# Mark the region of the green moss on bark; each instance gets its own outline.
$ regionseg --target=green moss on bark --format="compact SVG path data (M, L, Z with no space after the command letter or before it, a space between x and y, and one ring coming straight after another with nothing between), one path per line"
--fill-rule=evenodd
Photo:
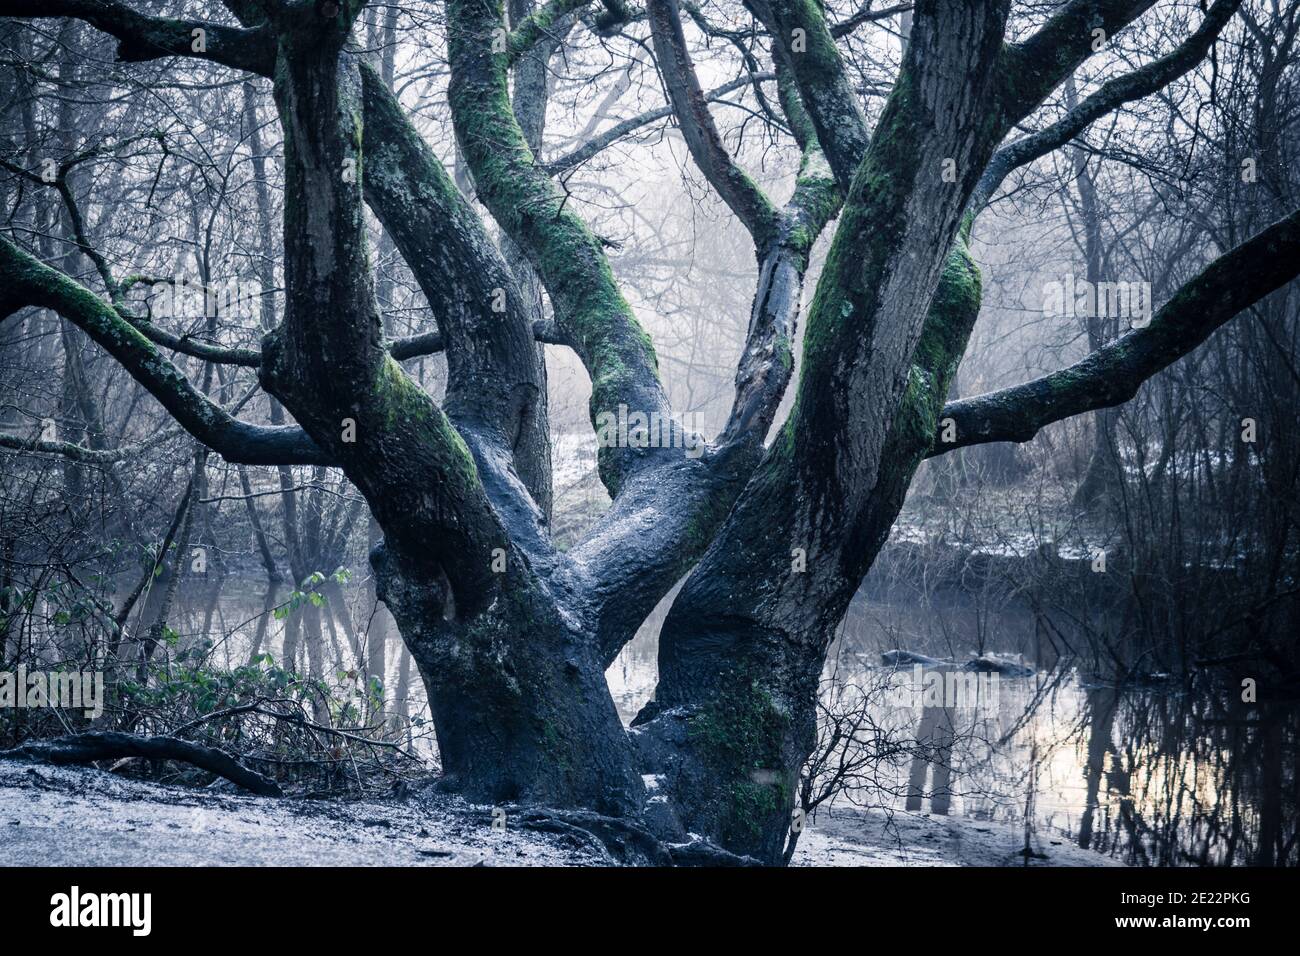
M689 719L688 736L694 746L702 751L708 765L717 775L725 796L724 805L718 808L722 834L740 844L754 840L763 833L764 818L782 809L790 795L783 765L783 743L789 722L768 690L756 679L748 681L738 678L738 691L716 699Z

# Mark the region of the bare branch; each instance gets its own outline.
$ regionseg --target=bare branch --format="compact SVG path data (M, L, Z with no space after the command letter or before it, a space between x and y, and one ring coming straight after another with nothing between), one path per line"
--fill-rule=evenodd
M723 144L709 111L685 40L676 0L649 0L647 8L657 61L670 104L695 163L723 200L747 228L758 246L763 247L776 235L779 214L760 187L738 167Z
M1202 59L1241 4L1242 0L1216 0L1196 31L1171 52L1132 72L1110 80L1055 122L1038 132L1024 136L1001 147L990 161L971 200L970 208L977 213L985 206L1011 171L1053 151L1076 137L1094 121L1120 106L1156 92L1195 67Z
M1300 274L1300 214L1298 210L1215 260L1174 295L1144 328L1135 329L1071 366L1023 384L946 404L941 416L955 422L956 441L937 444L929 454L936 455L969 445L999 441L1028 442L1047 424L1093 410L1119 405L1134 397L1142 383L1196 348L1224 323Z
M589 160L619 140L657 121L673 115L672 107L665 106L638 114L620 122L568 153L545 164L546 170L553 175L575 167ZM703 95L705 102L717 101L729 93L753 83L775 79L775 73L759 73L743 76L716 87Z
M913 4L909 2L896 4L879 9L872 9L872 0L868 0L855 13L830 27L830 34L838 39L849 35L864 23L875 22L889 18L913 9Z
M139 453L139 448L105 450L93 449L67 442L38 439L25 439L20 436L0 432L0 447L20 452L58 455L88 464L108 465Z
M0 238L0 314L7 315L27 305L52 309L84 331L128 370L192 436L233 463L256 464L330 464L329 458L297 427L256 426L233 418L194 387L177 367L163 357L145 336L104 301L67 276L39 262L6 239Z

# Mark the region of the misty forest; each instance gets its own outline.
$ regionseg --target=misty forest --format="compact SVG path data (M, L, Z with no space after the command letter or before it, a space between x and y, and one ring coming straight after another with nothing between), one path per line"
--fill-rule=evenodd
M1293 866L1300 862L1300 5L1286 0L216 0L0 0L0 819L13 843L77 831L84 861L296 862L305 840L318 861L425 863Z

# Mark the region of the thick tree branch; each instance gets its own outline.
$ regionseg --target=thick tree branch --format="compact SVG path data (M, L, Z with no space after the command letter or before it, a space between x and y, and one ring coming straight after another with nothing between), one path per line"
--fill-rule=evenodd
M269 76L274 64L275 43L269 32L262 28L249 29L227 26L200 20L186 20L144 15L115 0L6 0L0 15L29 19L65 16L80 19L119 39L118 59L128 62L144 61L166 56L193 56L252 73Z
M1153 5L1156 0L1069 0L1064 7L1049 19L1038 31L1021 43L1004 47L998 66L999 88L996 93L1004 110L1013 123L1026 116L1039 106L1055 88L1095 51L1093 47L1103 44Z
M1055 122L1037 132L1019 138L999 148L986 169L969 206L977 214L985 206L1010 172L1051 152L1076 137L1093 122L1123 104L1148 96L1194 68L1202 59L1241 4L1243 0L1216 0L1195 32L1169 53L1136 70L1110 80Z
M299 18L286 14L275 19L278 41L274 93L285 141L284 188L285 308L283 323L264 337L259 378L264 387L282 401L312 438L328 451L368 501L398 564L418 563L426 580L433 566L445 572L456 607L468 613L492 600L502 582L491 570L492 553L507 537L490 503L470 443L479 437L462 431L386 350L369 261L363 186L370 174L365 161L365 77L359 55L347 48L348 24L325 18ZM444 329L454 347L458 315ZM531 330L525 326L523 348L532 349Z
M818 141L841 187L847 189L866 152L870 137L857 96L850 85L822 8L815 0L793 0L776 4L767 0L747 0L747 6L773 36L775 54L795 78L803 103L816 129Z
M445 407L453 417L462 417L505 433L520 419L523 406L535 399L541 386L536 367L533 329L525 299L478 215L473 211L434 153L416 131L378 73L363 63L360 67L364 111L365 197L413 272L438 322L437 338L448 353L449 381ZM395 359L413 356L418 343L435 344L434 336L390 344Z
M453 0L449 4L451 82L449 91L456 136L475 178L480 197L509 237L523 250L550 295L559 328L570 339L592 378L591 412L593 425L602 413L616 414L620 405L671 421L671 408L658 377L654 348L618 289L598 239L567 205L566 197L534 159L510 106L505 56L492 52L492 37L502 23L500 3ZM665 449L626 446L600 449L601 477L614 495L629 474L664 456Z
M686 43L676 0L648 0L647 9L657 62L673 112L695 163L722 199L746 227L759 248L765 248L775 237L778 226L778 212L758 184L740 169L725 147L710 114Z
M794 194L777 215L774 238L763 244L761 234L754 237L759 276L745 343L737 368L734 402L728 421L706 461L678 460L644 476L633 494L624 493L570 554L575 567L597 571L585 590L604 661L609 664L670 587L698 559L761 458L765 439L792 375L794 342L805 274L813 243L840 208L843 194L821 152L816 135L784 68L780 69L781 102L803 152Z
M1085 412L1118 405L1133 398L1143 382L1193 350L1227 321L1300 274L1300 214L1298 210L1220 257L1182 287L1152 319L1149 326L1133 330L1071 366L1023 384L947 404L941 415L955 423L956 441L934 445L931 456L969 445L999 441L1025 442L1032 439L1043 426Z
M759 275L746 342L737 366L735 399L719 444L723 448L735 441L764 442L793 370L793 347L801 303L804 276L813 246L829 221L839 213L844 196L822 152L815 128L785 67L779 70L782 107L803 153L793 195L779 213L776 241L765 248L755 241L759 264Z
M43 264L7 240L0 237L0 314L7 315L24 306L48 307L82 329L142 384L191 435L232 463L255 464L329 464L332 460L297 427L256 426L233 418L196 389L176 366L167 360L148 339L110 305L67 276Z
M537 8L520 22L510 31L507 44L507 52L512 65L526 54L535 46L559 27L562 20L571 13L590 6L595 0L551 0Z
M108 465L139 453L139 448L93 449L67 442L38 439L26 439L16 435L0 432L0 448L29 453L52 454L72 459L87 464Z

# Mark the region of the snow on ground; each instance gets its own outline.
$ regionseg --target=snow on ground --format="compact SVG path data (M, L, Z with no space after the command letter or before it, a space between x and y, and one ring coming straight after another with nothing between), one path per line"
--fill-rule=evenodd
M270 799L154 785L91 769L58 767L0 759L0 865L52 865L63 866L148 865L343 866L398 865L515 866L596 864L602 858L580 838L517 829L493 830L484 810L445 795L415 795L403 800L339 801Z
M850 808L820 810L801 836L792 861L793 866L880 866L1081 867L1122 866L1118 861L1078 847L1063 836L1036 834L1030 840L1035 855L1027 859L1023 854L1024 830L1019 826L964 817Z
M0 760L0 865L47 865L70 866L142 865L357 866L384 865L599 866L603 857L579 837L511 828L492 830L486 808L473 807L454 797L424 792L398 799L356 802L265 799L209 790L181 789L133 780L97 770ZM973 820L894 813L891 822L883 813L840 809L820 812L801 840L793 863L803 866L956 866L1023 865L1021 832L1010 826ZM1036 845L1049 859L1030 861L1033 866L1113 865L1109 860L1055 839Z

